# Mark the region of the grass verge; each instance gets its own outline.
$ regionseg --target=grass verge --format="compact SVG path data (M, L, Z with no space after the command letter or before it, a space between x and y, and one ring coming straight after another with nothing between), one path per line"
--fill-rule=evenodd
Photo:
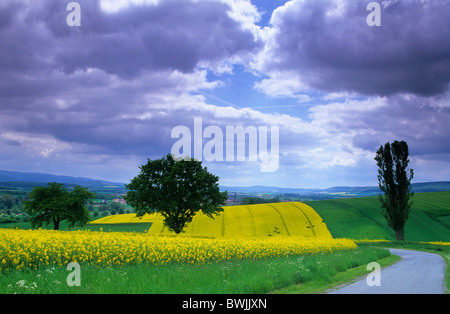
M301 284L290 286L271 292L275 294L321 294L326 293L330 290L338 289L338 287L347 285L357 281L370 272L367 269L367 264L346 270L328 278L324 278ZM401 259L399 256L391 255L376 261L383 268L392 265Z

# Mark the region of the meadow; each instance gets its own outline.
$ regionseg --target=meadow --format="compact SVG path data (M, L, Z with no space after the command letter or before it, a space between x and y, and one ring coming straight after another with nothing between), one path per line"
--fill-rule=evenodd
M390 256L387 251L380 249L372 249L358 250L354 241L346 239L318 238L291 236L256 238L206 238L186 236L157 235L123 232L34 230L0 229L0 293L266 293L289 285L321 279L326 281L344 269L356 267L369 261ZM70 262L78 262L81 268L82 283L80 287L69 287L65 282L68 273L65 267Z
M68 294L104 293L109 294L123 293L130 294L175 294L179 293L188 294L240 294L269 293L292 285L301 286L302 293L318 293L323 292L324 288L330 288L335 285L367 273L366 265L373 261L379 261L381 265L392 263L397 259L384 249L366 247L355 250L348 250L336 252L332 254L294 255L285 257L258 259L229 260L205 264L171 263L163 265L150 265L142 263L100 267L93 265L81 265L81 286L67 286L66 280L69 273L64 266L52 266L40 267L36 270L11 271L6 275L0 275L0 293L13 294Z
M377 197L366 197L362 198L340 199L306 202L310 206L323 218L331 234L335 237L340 238L363 239L376 239L395 240L394 232L389 228L384 217L381 214L380 204ZM405 236L407 241L422 241L426 242L437 241L442 241L446 242L450 241L450 192L445 192L416 193L413 198L414 203L411 210L410 216L405 227Z

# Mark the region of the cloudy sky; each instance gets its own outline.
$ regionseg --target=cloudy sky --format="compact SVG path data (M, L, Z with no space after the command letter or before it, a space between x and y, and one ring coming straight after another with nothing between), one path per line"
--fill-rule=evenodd
M251 161L248 153L245 161L203 161L209 170L219 176L221 184L248 186L257 184L286 187L328 187L340 185L377 185L377 170L374 158L377 148L388 141L405 140L410 146L411 167L415 169L415 182L450 180L450 0L393 0L377 1L381 6L381 26L368 27L368 0L79 0L81 26L69 26L67 22L69 0L1 0L0 5L0 170L45 172L128 183L139 171L139 164L168 154L179 139L171 136L175 127L184 126L194 134L194 118L202 118L203 128L210 126L223 131L223 149L226 149L226 127L279 127L279 168L272 172L261 172L260 161ZM203 145L212 140L204 138Z

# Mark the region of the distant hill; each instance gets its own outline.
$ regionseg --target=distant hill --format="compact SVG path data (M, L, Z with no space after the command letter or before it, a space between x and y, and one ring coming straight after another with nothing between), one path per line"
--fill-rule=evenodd
M287 188L264 186L258 186L243 187L235 186L237 187L225 186L221 186L220 188L229 192L230 193L234 193L234 191L244 193L256 193L279 194L297 194L301 195L316 194L337 194L357 196L366 196L377 195L381 193L378 186L354 187L348 186L332 187L324 189L318 189L310 188L312 189L296 188ZM412 188L415 193L430 192L450 191L450 181L443 181L439 182L412 183Z
M0 170L0 185L19 186L25 186L29 187L35 185L42 185L51 182L55 182L67 184L101 188L101 187L123 189L124 183L112 182L82 177L76 177L50 174L46 173L26 172L8 171ZM377 186L359 187L344 186L338 187L332 187L324 189L306 188L285 188L258 185L249 187L229 186L220 186L221 191L228 191L230 194L235 192L246 193L277 194L290 194L309 195L320 194L331 195L335 194L337 195L353 197L378 195L380 192ZM426 192L431 192L450 191L450 181L445 181L441 182L435 182L417 183L411 184L415 193Z
M98 186L123 187L122 183L111 182L81 177L73 177L69 176L57 175L45 173L25 172L21 172L0 170L0 185L20 185L20 183L26 184L27 186L31 185L28 183L45 184L51 182L55 182L67 184L86 186Z
M283 188L279 187L267 186L256 185L256 186L243 187L237 186L220 186L220 189L226 191L230 193L235 191L243 193L266 193L270 194L279 193L305 194L318 193L324 190L319 189L315 189L311 188L312 189L294 188Z

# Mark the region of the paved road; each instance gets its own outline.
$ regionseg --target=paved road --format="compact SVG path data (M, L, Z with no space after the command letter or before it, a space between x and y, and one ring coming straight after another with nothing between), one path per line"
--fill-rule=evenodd
M355 283L331 292L334 294L440 294L444 293L444 273L445 265L441 255L416 251L396 249L390 249L391 253L399 256L403 259L391 266L381 270L380 277L380 286L369 286L367 283L367 277Z

